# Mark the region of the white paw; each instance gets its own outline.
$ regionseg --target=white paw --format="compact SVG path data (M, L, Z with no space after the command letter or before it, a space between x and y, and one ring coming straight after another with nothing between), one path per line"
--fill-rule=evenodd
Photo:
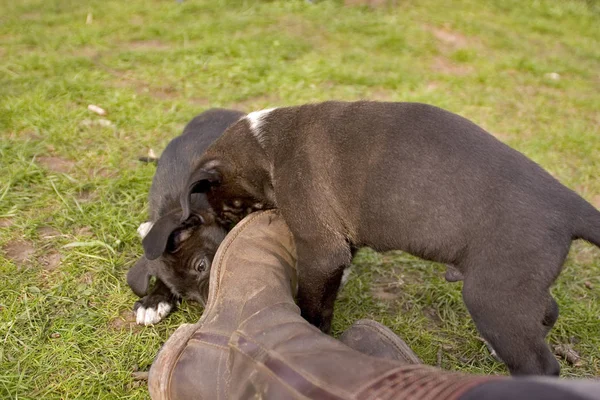
M136 323L140 325L146 325L146 326L155 324L159 322L168 315L171 310L172 306L168 303L164 302L160 302L156 308L149 308L139 307L136 312Z
M148 221L141 224L140 225L137 229L137 231L139 235L142 239L147 235L153 226L153 223Z

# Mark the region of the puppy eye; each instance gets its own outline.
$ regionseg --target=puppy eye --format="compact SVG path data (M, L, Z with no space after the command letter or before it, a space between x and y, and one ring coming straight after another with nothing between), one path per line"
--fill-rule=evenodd
M202 272L206 270L206 261L204 258L199 261L195 263L195 270L198 272Z

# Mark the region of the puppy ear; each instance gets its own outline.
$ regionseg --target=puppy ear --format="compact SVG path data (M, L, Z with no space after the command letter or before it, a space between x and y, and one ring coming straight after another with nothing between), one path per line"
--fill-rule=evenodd
M149 260L146 257L142 256L128 272L127 275L127 282L131 289L138 297L142 297L146 295L148 287L150 276Z
M153 260L162 255L166 248L171 233L179 227L180 223L174 214L168 214L158 220L152 227L142 241L143 249L144 247L145 257L149 260Z
M208 168L204 167L197 170L192 173L188 181L187 188L188 188L187 192L183 192L180 198L180 202L183 213L181 218L181 222L187 220L191 214L191 195L194 193L207 193L212 187L220 184L222 179L221 173L217 169L217 165Z

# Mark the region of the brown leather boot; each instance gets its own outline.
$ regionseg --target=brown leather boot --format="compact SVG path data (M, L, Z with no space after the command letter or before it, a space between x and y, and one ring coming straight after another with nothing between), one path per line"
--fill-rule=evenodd
M214 399L227 398L230 371L228 365L229 351L228 344L232 334L244 320L256 312L272 304L284 303L295 309L292 288L296 288L295 257L295 248L292 236L283 220L275 210L250 214L230 232L220 246L214 258L209 285L209 293L206 308L198 323L183 325L174 333L160 351L150 370L149 385L151 396L155 399Z
M396 360L404 364L421 364L422 362L419 358L405 342L387 327L373 320L363 319L356 322L351 326L340 336L339 340L351 348L365 354L376 357L392 360Z
M304 399L308 398L321 399L454 399L476 384L495 378L446 373L424 365L410 365L365 355L324 334L301 318L300 311L294 302L295 274L295 249L291 234L277 211L266 211L249 215L231 231L219 248L211 271L209 295L206 309L198 324L181 326L162 348L150 371L149 388L152 399Z

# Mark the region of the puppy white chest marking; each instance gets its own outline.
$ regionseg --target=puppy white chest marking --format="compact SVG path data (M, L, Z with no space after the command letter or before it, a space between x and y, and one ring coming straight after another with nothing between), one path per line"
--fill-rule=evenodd
M138 234L139 234L142 239L148 234L151 229L153 225L153 223L148 221L141 224L140 225L137 229Z
M263 135L261 131L261 125L263 124L265 117L272 111L276 108L269 108L271 109L266 109L249 113L246 117L250 125L252 133L261 145L263 142Z

